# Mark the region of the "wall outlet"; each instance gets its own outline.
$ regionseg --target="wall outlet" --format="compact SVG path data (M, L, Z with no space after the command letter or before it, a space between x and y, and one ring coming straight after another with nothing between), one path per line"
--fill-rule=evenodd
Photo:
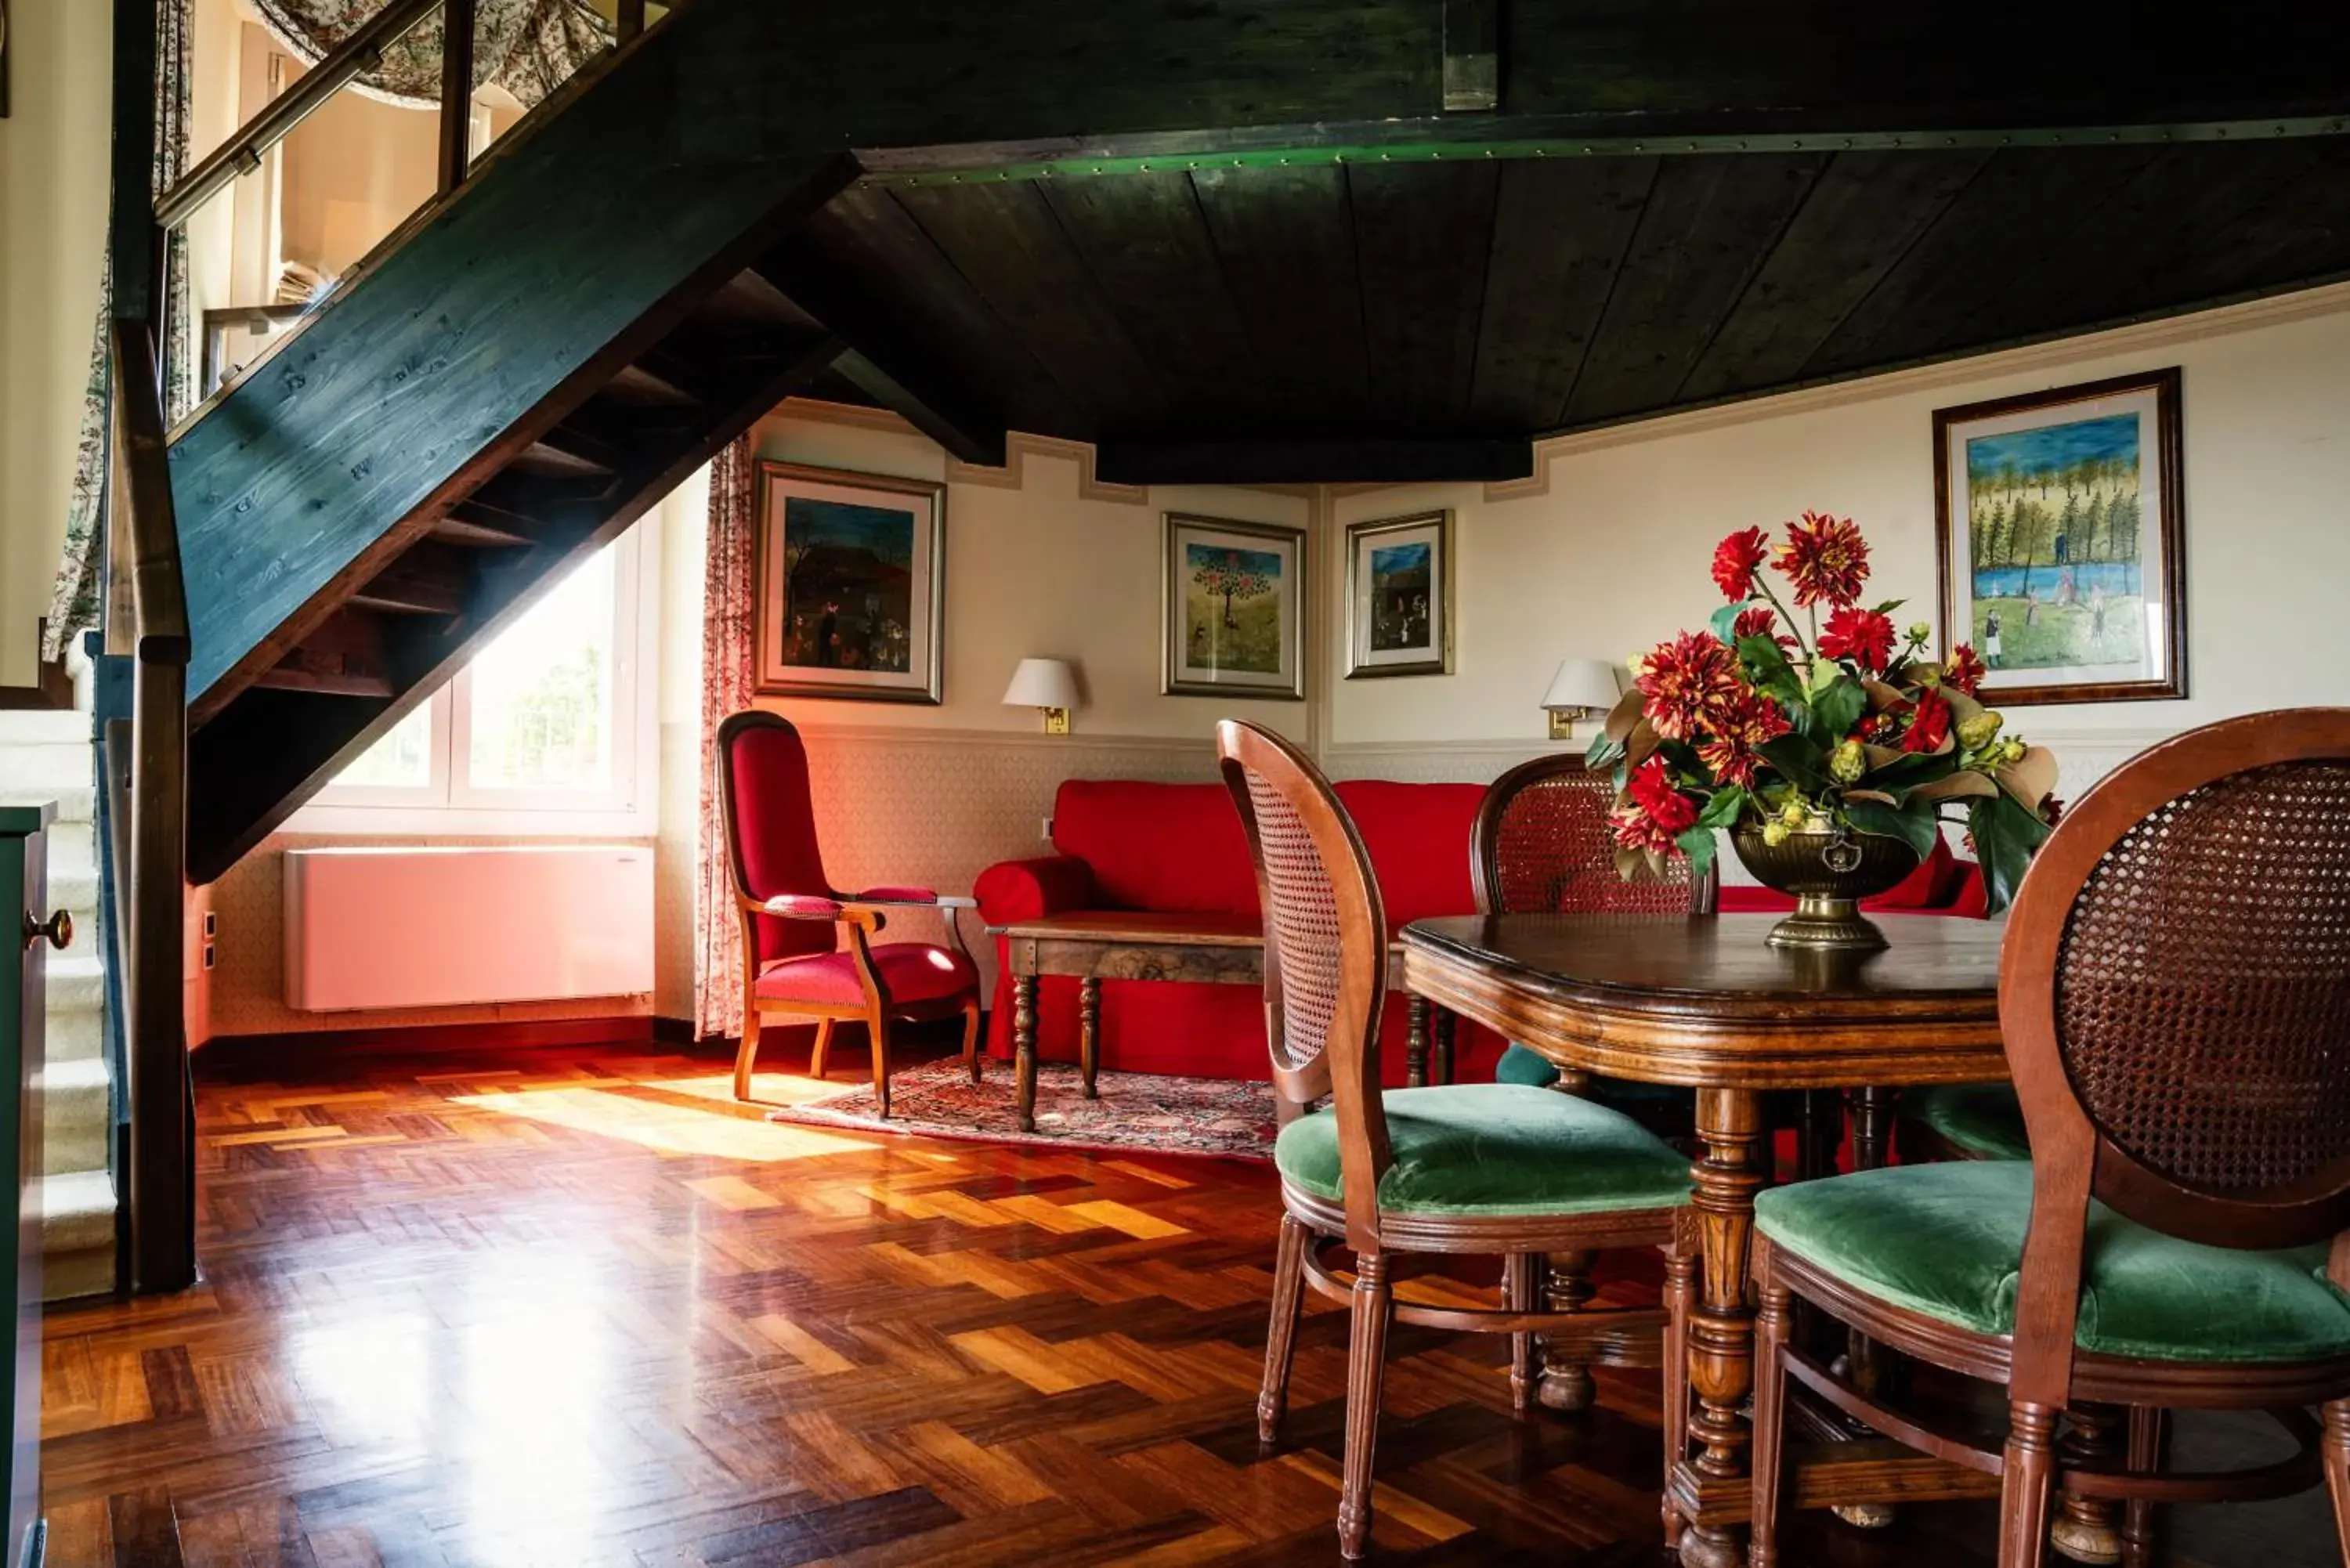
M1052 841L1054 829L1054 817L1048 815L1041 818L1041 836L1046 841Z

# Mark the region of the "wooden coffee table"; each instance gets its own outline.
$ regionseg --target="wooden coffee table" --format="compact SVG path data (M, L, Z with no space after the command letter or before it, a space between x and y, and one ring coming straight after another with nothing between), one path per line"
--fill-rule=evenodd
M1260 919L1249 916L1114 911L1091 911L1019 921L989 931L1006 940L1013 992L1019 1126L1022 1131L1035 1131L1037 979L1045 976L1071 976L1079 980L1080 1060L1087 1097L1097 1095L1101 981L1105 980L1263 985L1263 935ZM1409 999L1408 1083L1425 1084L1432 1039L1439 1081L1451 1081L1454 1021L1416 995ZM1401 949L1390 949L1389 987L1402 990Z

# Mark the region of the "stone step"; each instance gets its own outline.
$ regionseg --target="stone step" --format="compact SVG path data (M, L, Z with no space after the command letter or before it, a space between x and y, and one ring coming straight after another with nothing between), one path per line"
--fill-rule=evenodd
M78 743L88 746L91 740L92 720L88 711L78 710L0 710L0 749L18 745Z
M101 1168L107 1164L111 1119L106 1064L93 1056L73 1060L51 1060L37 1077L42 1108L44 1172L55 1174Z
M103 1168L44 1176L37 1184L42 1236L45 1300L55 1301L109 1292L115 1288L115 1196L110 1174Z

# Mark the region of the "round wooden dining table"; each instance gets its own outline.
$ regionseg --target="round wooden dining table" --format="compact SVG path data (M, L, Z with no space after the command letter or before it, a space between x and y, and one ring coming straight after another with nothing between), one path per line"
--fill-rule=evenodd
M1898 916L1881 919L1891 945L1872 952L1784 950L1765 944L1774 915L1695 916L1680 920L1647 916L1513 915L1421 919L1401 934L1405 989L1533 1049L1565 1069L1695 1089L1700 1157L1694 1164L1690 1219L1700 1252L1699 1286L1685 1334L1693 1408L1664 1486L1667 1526L1689 1568L1727 1568L1743 1562L1749 1493L1744 1404L1753 1383L1753 1321L1746 1295L1755 1195L1766 1179L1762 1096L1769 1090L1885 1087L2004 1079L1996 993L2002 921Z

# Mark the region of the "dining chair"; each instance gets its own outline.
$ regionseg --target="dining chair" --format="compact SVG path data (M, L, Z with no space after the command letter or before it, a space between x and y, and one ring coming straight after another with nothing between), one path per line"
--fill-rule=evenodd
M1773 1189L1758 1197L1754 1273L1761 1293L1753 1443L1752 1564L1774 1565L1790 1382L1923 1452L2000 1478L2000 1568L2036 1568L2044 1561L2054 1489L2119 1501L2140 1516L2155 1501L2247 1501L2327 1484L2341 1544L2350 1552L2350 708L2251 714L2184 734L2139 755L2087 794L2040 850L2010 913L2002 950L2001 1025L2028 1134L2029 1158L1901 1166ZM1798 1298L1916 1359L2006 1388L2007 1431L1997 1446L1862 1394L1790 1341L1790 1304ZM2292 1458L2223 1474L2162 1473L2161 1412L2181 1407L2267 1410L2296 1442ZM2086 1404L2129 1408L2126 1458L2081 1463L2054 1440L2059 1412ZM1812 1502L1893 1501L1859 1491Z
M890 1115L889 1032L892 1022L927 1022L963 1016L962 1054L973 1084L981 1080L977 1051L981 989L977 968L962 944L956 915L972 903L917 887L878 887L850 895L834 890L824 873L816 828L806 749L794 725L778 714L753 709L726 717L717 733L722 805L743 954L743 1036L734 1068L734 1097L749 1102L763 1021L769 1016L814 1021L816 1030L809 1074L822 1079L832 1030L842 1020L863 1022L868 1031L874 1090L882 1118ZM944 923L946 944L872 941L894 914L915 910L938 912Z
M1693 1238L1679 1234L1690 1192L1690 1162L1624 1114L1574 1096L1512 1084L1444 1085L1381 1091L1378 1044L1388 961L1385 911L1362 838L1320 772L1289 742L1255 725L1227 720L1218 725L1219 755L1254 859L1264 926L1264 992L1272 1075L1277 1094L1294 1106L1329 1097L1329 1108L1288 1119L1274 1145L1284 1203L1258 1419L1261 1440L1274 1442L1284 1413L1304 1287L1352 1304L1339 1531L1342 1555L1360 1557L1371 1529L1373 1455L1389 1323L1512 1335L1511 1386L1514 1407L1523 1414L1532 1397L1534 1334L1651 1331L1669 1319L1652 1308L1546 1313L1536 1303L1536 1263L1544 1253L1651 1245L1666 1250L1669 1297L1686 1300L1697 1262ZM1421 1304L1395 1299L1395 1261L1402 1255L1501 1256L1503 1300L1498 1309ZM1684 1357L1666 1356L1667 1452L1677 1449L1685 1395ZM1352 1285L1341 1282L1322 1251L1342 1245L1353 1252Z
M1609 815L1617 793L1610 775L1591 772L1579 753L1554 753L1516 765L1500 775L1489 788L1472 824L1470 849L1472 888L1480 914L1490 915L1561 913L1672 917L1714 913L1719 876L1713 867L1692 877L1687 860L1670 862L1661 877L1627 879L1617 869ZM1687 1133L1694 1118L1690 1090L1564 1071L1523 1045L1512 1043L1495 1067L1495 1081L1558 1089L1620 1109L1655 1127L1669 1116L1668 1133ZM1575 1312L1594 1297L1591 1254L1570 1252L1550 1256L1543 1294L1560 1311ZM1551 1407L1572 1411L1587 1407L1596 1390L1586 1366L1560 1355L1555 1345L1549 1352L1539 1396ZM1630 1359L1645 1360L1649 1347L1631 1348Z

